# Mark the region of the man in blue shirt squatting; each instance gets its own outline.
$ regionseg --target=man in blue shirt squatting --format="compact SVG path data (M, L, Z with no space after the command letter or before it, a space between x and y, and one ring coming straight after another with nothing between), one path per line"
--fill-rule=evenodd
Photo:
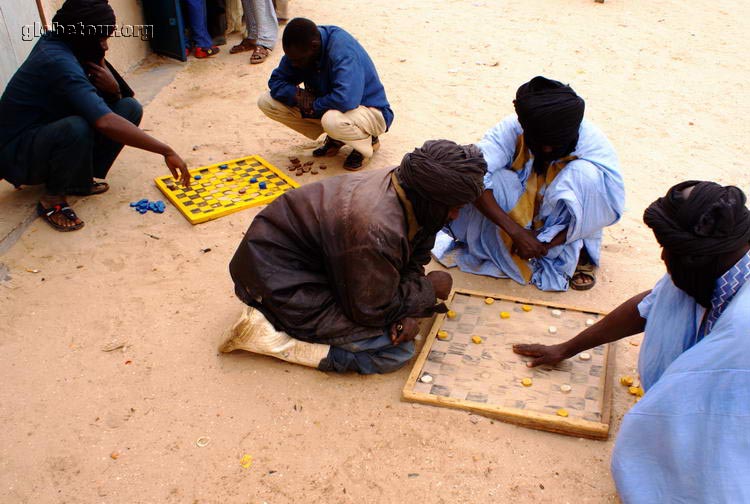
M142 115L142 108L129 87L104 57L108 48L107 39L114 33L116 17L106 0L67 0L52 19L56 30L45 33L9 82L0 100L0 176L16 186L46 184L46 190L41 197L37 208L38 212L51 226L60 231L72 231L82 228L84 223L67 204L66 195L90 195L104 193L109 187L105 182L95 182L94 178L104 179L124 144L161 154L175 178L179 175L186 186L190 183L186 163L169 146L151 137L138 128Z
M345 145L353 147L344 164L345 168L353 171L362 168L380 146L378 137L389 129L394 117L378 74L372 61L362 46L347 32L337 26L316 26L314 22L303 18L295 18L289 22L282 36L284 53L279 66L273 71L269 81L270 91L260 96L258 106L270 118L282 123L313 140L325 132L327 136L323 144L312 152L314 157L333 156ZM298 86L304 82L304 89Z
M229 266L237 297L248 306L239 321L227 332L221 352L240 349L327 371L355 371L363 374L384 373L401 368L414 355L414 338L420 329L416 319L448 310L438 299L446 299L452 287L451 275L440 270L424 274L436 233L457 214L460 207L475 200L481 194L486 165L480 151L473 145L462 146L446 140L430 141L406 155L398 167L337 176L285 193L266 208L252 221Z
M514 345L514 352L533 358L528 366L551 365L587 349L645 331L638 364L641 382L646 393L624 417L613 454L611 467L618 491L625 504L680 502L711 503L750 502L750 358L750 212L745 205L746 197L740 189L711 182L687 181L672 187L667 194L650 205L645 212L644 221L654 231L668 272L651 290L637 295L626 301L599 322L568 341L555 345Z
M618 221L624 209L624 187L614 148L598 128L584 119L584 101L567 85L541 77L536 77L518 88L514 102L516 114L506 118L488 132L478 144L488 164L484 193L473 206L465 207L456 221L437 237L434 253L437 259L446 266L456 265L465 272L512 279L521 284L532 283L542 290L565 291L570 287L580 290L591 289L595 283L594 269L599 263L603 228Z

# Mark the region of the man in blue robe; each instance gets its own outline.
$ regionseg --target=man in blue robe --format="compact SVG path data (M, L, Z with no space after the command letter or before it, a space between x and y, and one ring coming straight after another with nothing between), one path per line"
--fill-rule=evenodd
M652 290L639 294L622 304L599 322L569 341L556 345L514 345L514 352L533 358L527 366L553 365L586 349L646 331L639 358L641 384L646 393L624 417L613 454L612 473L624 504L657 502L704 503L750 502L750 428L750 276L750 212L745 205L746 197L739 188L707 182L688 181L675 186L646 210L644 219L663 248L662 257L668 272Z
M488 132L478 144L488 164L484 193L473 207L465 207L457 220L438 236L433 254L445 266L458 265L462 271L502 278L510 278L521 284L532 283L542 290L565 291L569 286L582 290L592 288L595 282L594 269L599 263L603 228L618 221L624 209L624 186L614 149L602 132L591 123L583 120L584 102L569 86L541 77L536 77L518 89L514 103L517 115L509 116Z

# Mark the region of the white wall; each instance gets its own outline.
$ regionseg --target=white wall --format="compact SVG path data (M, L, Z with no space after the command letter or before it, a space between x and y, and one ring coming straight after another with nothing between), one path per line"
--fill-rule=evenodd
M38 39L32 36L30 41L22 41L23 25L36 25L36 31L42 26L35 0L0 0L0 94L4 90L7 83L31 50ZM132 38L114 37L109 42L110 49L106 57L121 73L125 73L150 53L149 42L136 37ZM143 14L140 0L110 0L110 4L115 11L118 24L138 25L143 24ZM53 16L64 0L41 0L47 22L51 23Z
M41 23L35 0L0 0L0 92L4 90L6 85L18 67L25 59L35 43L37 39L30 36L31 40L23 41L23 25L33 26L35 22L39 27Z

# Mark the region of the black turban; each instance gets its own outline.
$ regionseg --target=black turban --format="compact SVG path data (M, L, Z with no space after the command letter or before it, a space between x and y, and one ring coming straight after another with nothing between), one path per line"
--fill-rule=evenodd
M694 297L702 306L709 306L716 280L731 264L726 264L727 257L735 254L750 242L750 212L746 206L746 196L739 188L732 186L722 186L713 182L687 181L671 187L666 196L653 202L644 212L644 221L653 231L658 242L665 250L665 259L675 285ZM692 191L685 198L683 191L691 187Z
M584 115L585 103L571 87L544 77L538 76L518 88L514 104L517 115L524 132L524 137L527 145L537 158L542 157L546 162L566 156L574 150L578 140L579 128ZM544 153L540 150L542 146L553 147L553 152Z
M474 145L460 145L448 140L434 140L425 142L423 146L405 155L400 165L396 170L396 175L412 203L418 223L428 232L436 232L445 225L450 208L473 202L480 196L484 188L483 181L487 166L481 151Z
M53 18L53 32L68 43L78 59L82 62L91 61L99 63L104 56L104 51L100 46L100 39L110 37L114 32L116 25L116 18L112 7L108 4L108 0L66 0Z

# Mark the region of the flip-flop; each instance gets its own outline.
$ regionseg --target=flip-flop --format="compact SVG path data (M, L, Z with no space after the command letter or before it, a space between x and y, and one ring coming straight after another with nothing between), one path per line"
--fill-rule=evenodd
M109 185L105 182L92 182L90 186L86 188L87 187L72 188L66 193L69 195L81 196L85 196L101 194L109 190Z
M49 208L44 208L41 203L37 203L37 214L42 217L55 229L62 232L74 231L82 228L86 224L82 221L72 226L63 226L50 219L53 215L61 214L70 221L74 221L78 218L74 211L66 204L59 204Z
M574 274L570 281L570 287L575 290L582 291L590 290L596 285L595 266L589 264L584 265L578 265ZM577 280L577 276L582 276L589 279L589 282L583 283Z

